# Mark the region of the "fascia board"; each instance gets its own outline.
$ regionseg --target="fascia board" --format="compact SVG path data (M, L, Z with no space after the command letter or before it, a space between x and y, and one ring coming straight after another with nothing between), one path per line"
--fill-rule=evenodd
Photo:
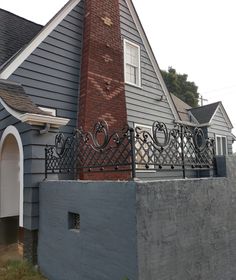
M27 114L23 114L20 116L20 120L29 124L32 125L44 126L45 124L49 124L53 127L58 127L66 125L69 121L69 119L57 117L50 116L44 115L35 114L25 113Z

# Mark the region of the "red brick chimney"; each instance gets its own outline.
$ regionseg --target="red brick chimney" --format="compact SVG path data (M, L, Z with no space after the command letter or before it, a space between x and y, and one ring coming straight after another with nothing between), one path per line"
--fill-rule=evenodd
M80 90L79 107L78 126L83 128L86 131L91 131L95 123L100 120L104 120L108 123L110 132L119 131L127 124L127 118L124 81L123 48L120 29L120 21L119 0L85 0L85 13L82 58L81 77ZM81 179L126 179L130 178L130 173L112 172L114 173L104 171L103 175L93 174L86 175L82 174Z

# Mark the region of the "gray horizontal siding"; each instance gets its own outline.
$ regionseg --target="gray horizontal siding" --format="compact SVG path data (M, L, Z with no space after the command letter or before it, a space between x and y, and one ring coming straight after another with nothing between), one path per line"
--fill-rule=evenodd
M227 137L227 142L228 154L231 155L232 155L233 152L232 147L232 139L233 141L231 130L228 126L228 125L220 108L219 107L211 123L211 125L208 129L208 136L214 138L215 140L216 135L225 136Z
M159 101L158 100L164 93L163 89L158 78L147 52L143 43L142 39L134 22L125 0L120 0L121 24L121 31L122 37L139 45L141 52L141 88L128 85L125 86L128 120L130 125L138 124L152 126L154 121L160 121L166 123L169 129L173 127L174 116L167 100ZM182 172L176 171L169 172L137 172L137 177L141 178L145 180L172 178L178 178L182 177Z
M62 130L68 133L72 131L76 125L78 100L81 53L82 31L83 7L75 7L75 11L71 12L50 35L21 66L13 75L13 79L23 84L27 93L35 103L41 106L48 107L56 109L58 116L71 119L69 125ZM38 185L44 178L45 159L44 158L44 148L46 144L54 144L55 132L39 136L37 129L32 131L21 136L26 145L24 149L25 159L25 193L32 193L32 199L27 194L24 205L25 223L33 229L37 228L38 224Z
M82 42L83 14L83 0L78 6L74 8L36 49L22 64L14 73L10 78L10 79L20 83L24 86L26 92L37 105L56 109L57 113L57 116L71 119L67 128L63 128L63 131L68 132L72 131L76 127L80 73L80 69Z
M67 126L62 128L62 132L69 133L76 127L79 88L82 39L83 11L83 0L55 29L39 46L8 79L18 82L24 86L26 92L37 105L56 109L57 116L62 117L69 118L70 122ZM15 125L20 133L23 145L24 153L24 227L31 230L38 228L38 207L39 203L38 190L39 184L45 177L45 145L54 143L57 130L53 130L46 134L42 135L39 134L39 128L23 124L7 113L4 109L0 107L0 134L9 125Z
M172 126L174 119L174 117L172 112L170 106L166 100L162 101L157 101L164 93L159 80L156 74L150 59L144 46L142 39L134 22L131 14L128 8L125 0L120 0L121 24L121 33L124 38L133 42L139 45L141 49L141 88L126 85L126 97L127 105L128 121L130 122L149 125L158 120L163 121Z

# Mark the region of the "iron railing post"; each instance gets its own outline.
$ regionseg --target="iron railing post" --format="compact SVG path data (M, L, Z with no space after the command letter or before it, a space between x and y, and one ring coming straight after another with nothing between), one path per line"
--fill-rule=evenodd
M185 180L186 176L185 163L184 147L184 128L182 124L181 126L181 149L182 165L183 177Z
M131 150L131 162L132 174L132 178L133 180L136 176L136 165L135 156L136 158L135 151L135 135L134 130L133 128L129 128L130 132Z

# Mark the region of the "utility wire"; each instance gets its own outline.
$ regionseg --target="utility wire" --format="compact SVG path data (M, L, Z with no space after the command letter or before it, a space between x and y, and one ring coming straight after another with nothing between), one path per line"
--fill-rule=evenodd
M228 86L221 88L215 89L208 91L203 92L203 94L214 92L221 91L227 89L229 89L236 88L236 85L231 85L233 86Z

